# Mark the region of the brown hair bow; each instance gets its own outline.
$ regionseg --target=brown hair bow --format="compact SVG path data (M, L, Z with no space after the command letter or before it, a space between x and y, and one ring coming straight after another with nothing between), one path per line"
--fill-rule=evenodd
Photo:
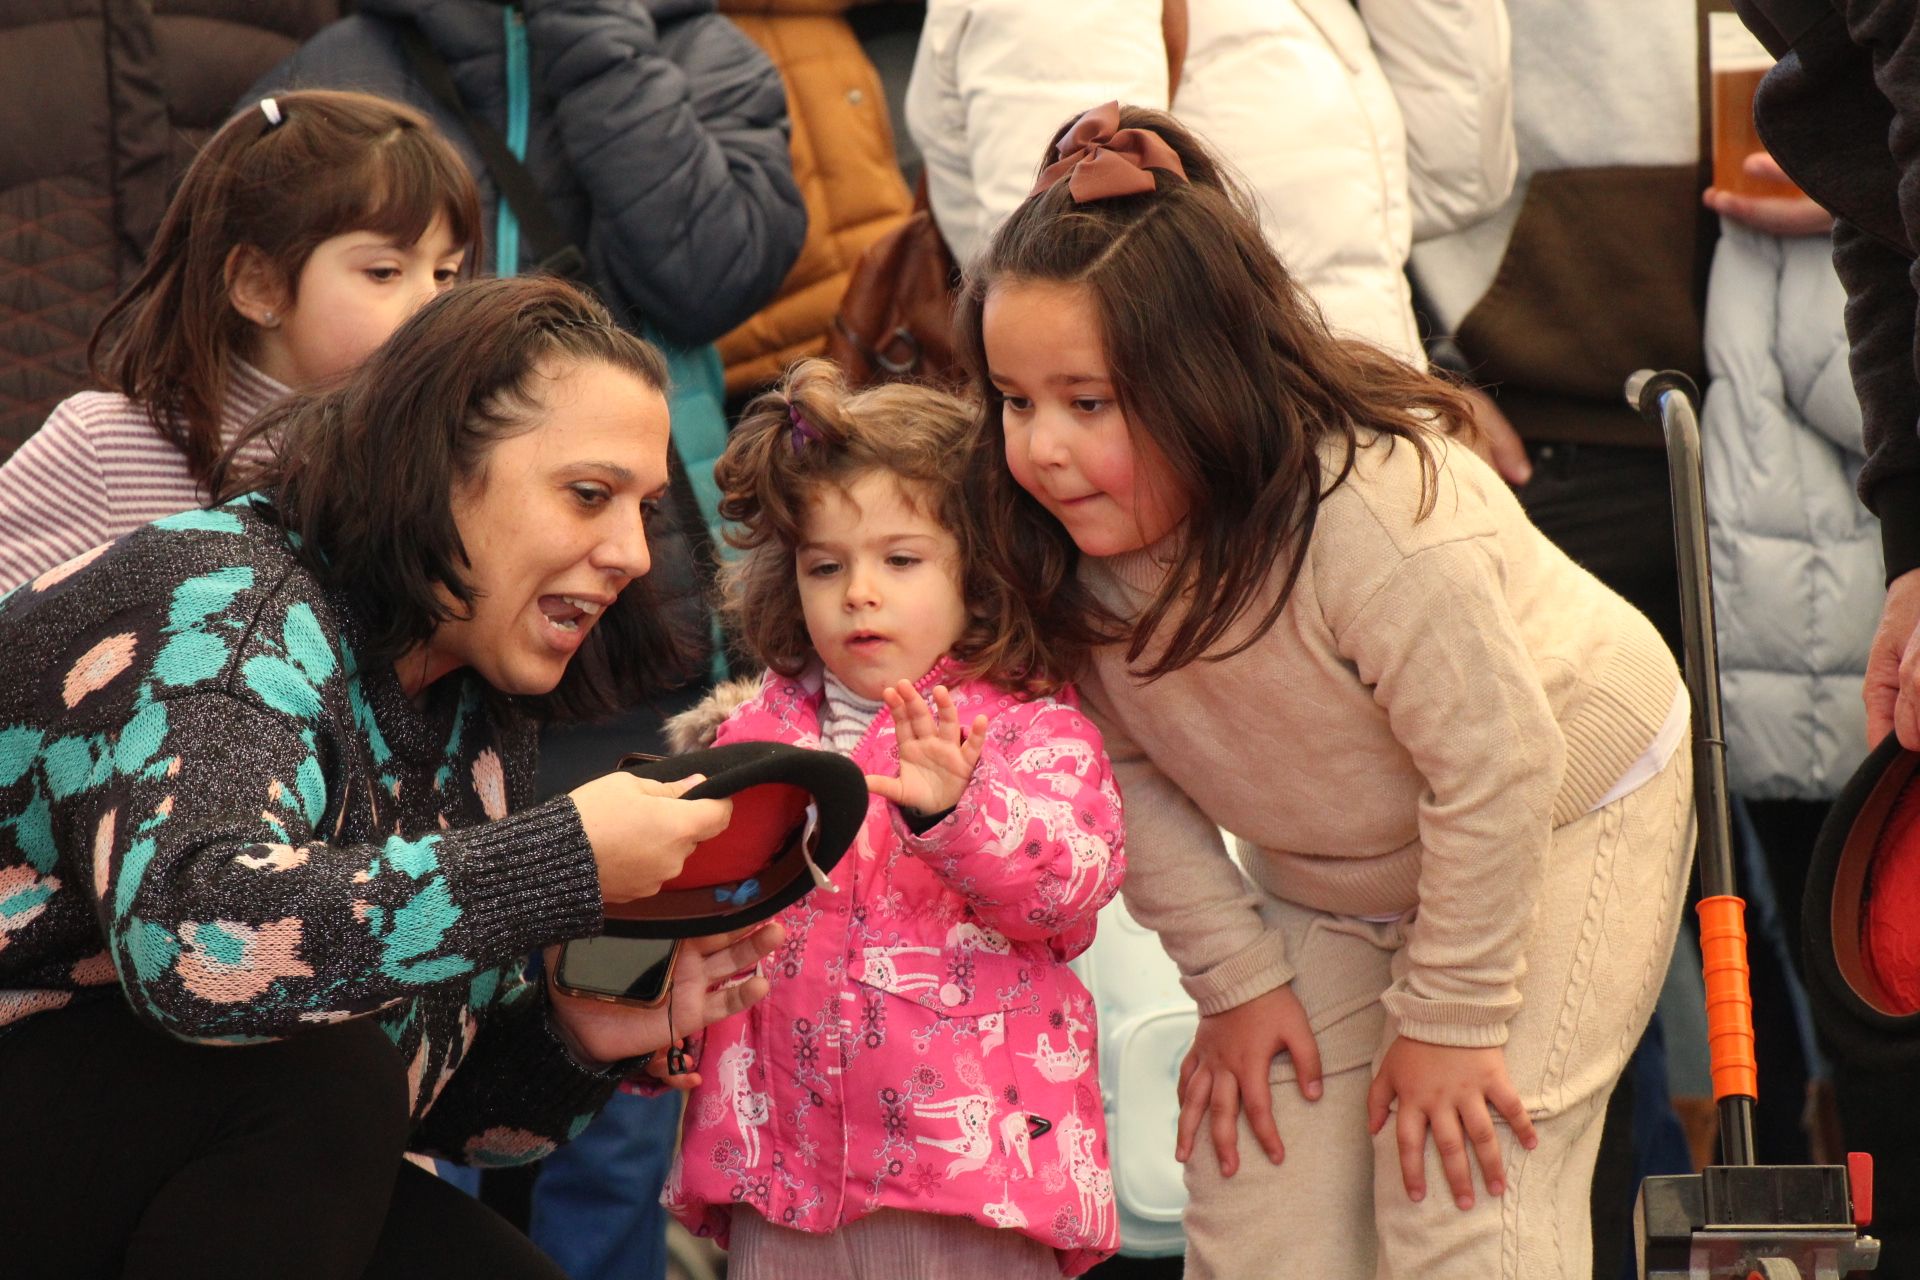
M1042 171L1030 195L1039 194L1067 176L1069 192L1077 204L1156 190L1150 169L1163 169L1186 181L1185 171L1177 154L1158 133L1142 128L1119 129L1119 105L1116 100L1090 110L1078 119L1056 147L1057 159Z

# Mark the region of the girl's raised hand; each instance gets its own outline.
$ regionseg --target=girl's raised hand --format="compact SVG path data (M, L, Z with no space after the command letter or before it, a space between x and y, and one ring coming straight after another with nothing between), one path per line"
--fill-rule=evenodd
M1504 1170L1497 1130L1487 1106L1490 1101L1524 1147L1531 1151L1538 1142L1531 1120L1508 1076L1502 1047L1466 1048L1443 1046L1397 1037L1389 1049L1368 1093L1369 1129L1376 1134L1386 1125L1391 1105L1398 1099L1396 1132L1403 1182L1410 1200L1421 1201L1426 1193L1425 1142L1430 1131L1456 1204L1463 1211L1474 1206L1469 1146L1477 1157L1488 1193L1496 1198L1505 1192Z
M976 716L970 729L963 734L952 695L944 685L933 688L930 702L914 690L911 682L903 679L896 686L882 690L882 698L895 724L900 763L899 776L867 775L868 791L903 808L934 815L953 807L960 800L981 753L981 743L989 722L985 715Z
M1273 1116L1269 1075L1273 1059L1282 1051L1292 1054L1300 1093L1310 1101L1317 1101L1322 1091L1320 1058L1305 1010L1289 983L1221 1013L1201 1016L1193 1045L1181 1066L1178 1089L1180 1102L1175 1158L1184 1163L1190 1156L1202 1119L1207 1118L1222 1177L1231 1177L1238 1169L1237 1122L1243 1105L1250 1127L1273 1164L1282 1162L1285 1152Z

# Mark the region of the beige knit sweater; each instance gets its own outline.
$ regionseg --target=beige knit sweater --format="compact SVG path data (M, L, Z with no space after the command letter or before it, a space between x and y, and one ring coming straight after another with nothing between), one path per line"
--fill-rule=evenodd
M1132 914L1159 934L1204 1014L1229 1009L1292 979L1281 936L1263 927L1254 891L1228 856L1218 828L1235 833L1245 870L1273 896L1332 913L1379 916L1419 907L1408 945L1408 971L1383 998L1404 1035L1435 1043L1481 1047L1505 1042L1553 828L1583 816L1653 741L1677 696L1679 672L1650 623L1538 533L1502 480L1464 448L1444 444L1434 512L1418 520L1420 465L1414 448L1377 441L1360 450L1354 474L1323 501L1297 587L1273 628L1249 650L1224 662L1198 662L1148 685L1128 675L1122 647L1099 651L1082 690L1117 768L1126 805L1130 867L1123 891ZM1167 570L1152 549L1082 565L1092 589L1121 611L1136 609Z

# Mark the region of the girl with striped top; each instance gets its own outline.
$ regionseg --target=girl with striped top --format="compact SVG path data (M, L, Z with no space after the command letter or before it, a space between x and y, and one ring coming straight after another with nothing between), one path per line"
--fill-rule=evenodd
M401 104L363 94L311 91L270 98L231 119L195 158L168 210L140 275L105 314L90 343L89 364L103 388L70 396L0 469L0 593L149 521L206 503L214 464L247 423L287 391L315 388L357 367L408 315L462 276L480 224L475 186L458 153L425 118Z

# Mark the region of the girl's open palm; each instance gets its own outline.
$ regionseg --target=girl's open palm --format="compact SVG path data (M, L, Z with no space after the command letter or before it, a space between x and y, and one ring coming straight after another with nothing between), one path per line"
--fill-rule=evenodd
M930 701L915 691L910 681L900 680L896 686L882 690L882 698L894 722L900 762L899 776L867 775L868 791L905 808L932 815L954 807L964 792L981 753L981 745L989 720L985 715L976 717L970 729L963 733L952 694L944 685L933 688Z

